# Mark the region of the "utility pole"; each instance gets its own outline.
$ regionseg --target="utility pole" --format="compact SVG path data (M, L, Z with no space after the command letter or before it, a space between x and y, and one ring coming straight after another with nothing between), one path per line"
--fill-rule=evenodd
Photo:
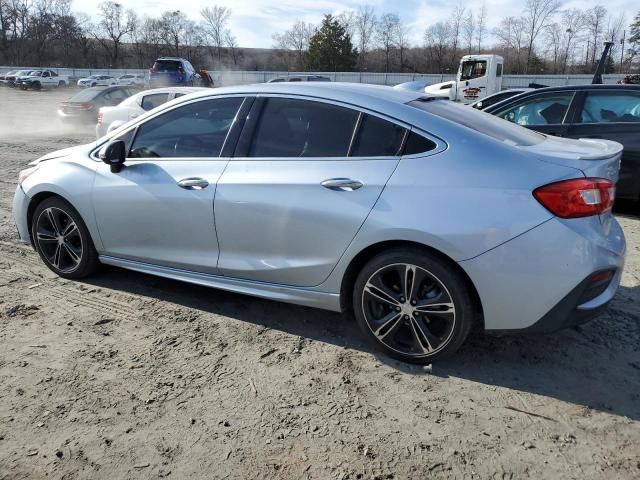
M622 47L621 48L621 57L620 62L621 74L622 72L624 56L624 48L626 36L626 30L623 30L623 35L621 40L620 41Z

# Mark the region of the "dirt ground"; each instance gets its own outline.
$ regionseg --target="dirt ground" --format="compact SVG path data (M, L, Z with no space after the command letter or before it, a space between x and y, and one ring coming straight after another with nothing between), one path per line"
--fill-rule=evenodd
M257 299L110 268L84 282L67 281L50 274L30 247L19 244L11 215L11 203L19 169L43 153L92 140L92 129L60 128L55 117L56 104L70 92L23 92L0 89L0 479L191 478L409 479L640 478L640 219L629 214L618 214L628 240L628 257L621 290L606 315L582 327L544 336L491 337L474 334L454 359L433 365L432 373L377 355L362 343L355 325L336 314Z

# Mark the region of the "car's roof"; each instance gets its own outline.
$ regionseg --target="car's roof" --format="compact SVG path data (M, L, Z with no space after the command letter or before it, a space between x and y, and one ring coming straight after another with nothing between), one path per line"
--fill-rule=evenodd
M151 89L146 90L136 93L136 95L144 95L166 93L182 93L189 94L206 90L211 90L204 87L163 87L159 88Z
M275 94L307 96L367 106L375 110L375 106L381 102L386 103L403 104L425 96L424 92L418 92L410 90L394 89L393 87L355 83L331 82L283 82L279 83L266 83L209 89L191 96L201 96L231 94Z
M588 90L611 89L627 89L638 90L640 89L640 85L626 84L582 84L580 85L572 85L556 86L546 87L534 89L535 92L555 91L578 90Z
M156 61L161 60L167 60L184 61L188 61L184 58L180 57L158 57L156 60Z

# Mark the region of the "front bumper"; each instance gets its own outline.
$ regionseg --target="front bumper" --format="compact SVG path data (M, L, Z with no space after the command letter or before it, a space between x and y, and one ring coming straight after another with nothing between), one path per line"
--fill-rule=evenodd
M31 244L31 240L27 216L28 207L31 199L26 195L21 186L18 186L15 191L13 203L13 214L15 222L21 242L27 244Z
M599 218L594 218L566 221L554 218L531 230L477 257L459 263L469 276L478 292L483 308L485 329L491 331L552 331L589 320L600 313L613 298L618 288L624 264L626 246L623 232L619 224L613 218L607 236L597 232ZM615 274L605 291L584 303L582 295L592 274L605 270L615 270Z

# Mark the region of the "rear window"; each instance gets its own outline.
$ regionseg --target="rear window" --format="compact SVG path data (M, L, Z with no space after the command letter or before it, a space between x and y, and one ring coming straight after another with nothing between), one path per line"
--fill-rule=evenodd
M70 98L69 102L86 102L94 99L103 89L95 88L89 88L78 93Z
M545 139L544 135L514 124L478 110L446 100L430 98L424 98L409 102L408 105L427 112L476 131L502 142L517 146L529 146L541 143Z
M168 93L157 93L155 94L150 94L143 97L141 107L146 111L148 111L159 106L168 101Z
M171 71L177 71L181 66L180 62L172 60L157 60L154 64L153 69L160 72Z

